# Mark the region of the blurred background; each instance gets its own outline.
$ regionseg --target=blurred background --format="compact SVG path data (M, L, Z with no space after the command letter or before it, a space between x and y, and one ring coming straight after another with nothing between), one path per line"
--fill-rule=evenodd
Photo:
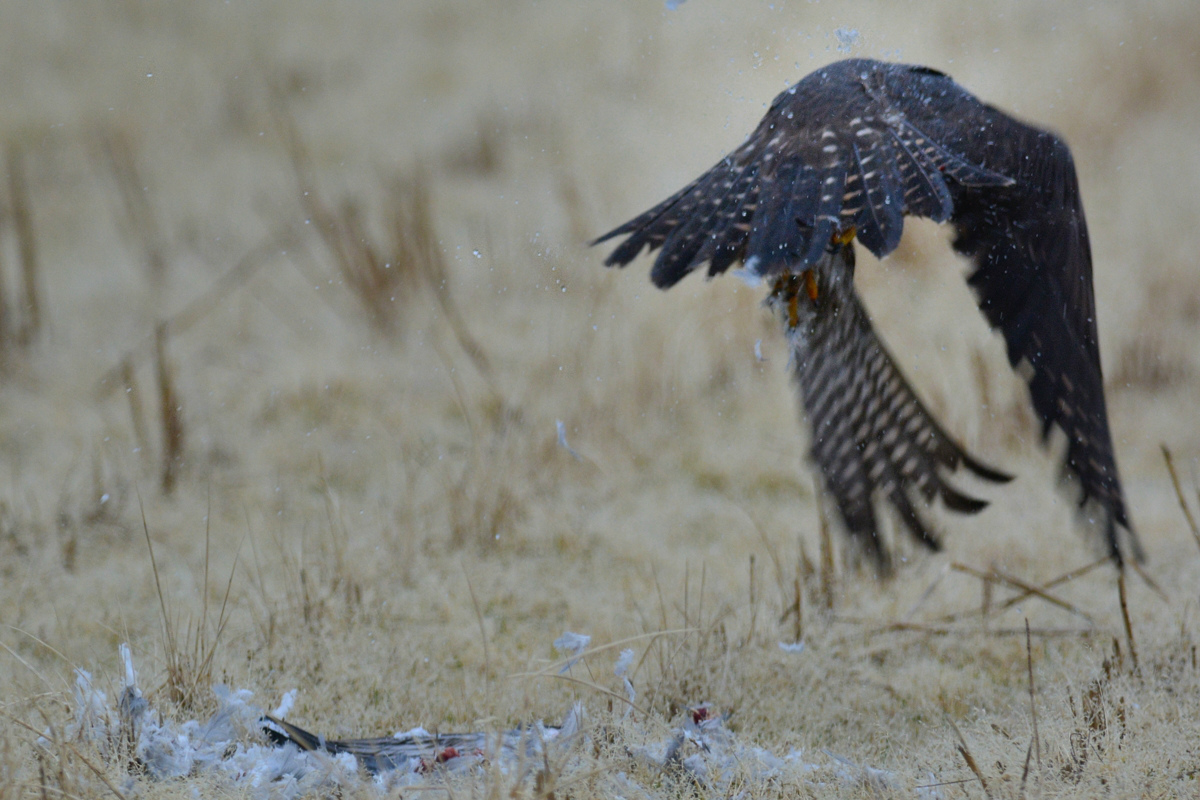
M320 685L317 663L352 687L375 685L366 634L470 671L485 657L463 576L483 600L494 663L518 667L566 625L615 638L658 625L663 586L683 587L703 569L714 605L746 594L747 558L754 555L778 618L798 575L819 556L817 510L784 349L758 292L731 280L690 279L666 294L648 284L646 260L613 272L586 242L671 194L744 140L777 92L825 63L852 55L924 64L945 71L986 101L1063 134L1074 152L1091 229L1102 353L1118 459L1154 575L1165 588L1194 586L1199 570L1159 448L1170 446L1185 489L1194 498L1200 445L1200 284L1195 189L1200 183L1200 7L1190 3L643 2L615 4L524 2L7 3L0 7L0 357L0 621L50 642L72 662L115 664L115 642L130 639L159 659L160 612L145 541L152 539L176 624L216 630L195 608L232 585L226 657L211 668L253 686ZM902 247L882 265L860 250L858 281L892 351L946 426L981 459L1021 476L978 518L941 517L951 556L1044 576L1098 556L1058 478L1059 441L1047 455L1001 346L977 313L944 229L910 220ZM473 719L481 686L439 683L414 662L410 678L391 680L375 712L349 688L336 708L314 696L300 714L358 728L405 707L452 722ZM887 590L839 600L864 616L910 607L942 563L906 550L916 563ZM559 705L526 693L488 697L501 718ZM46 671L68 673L66 662L15 633L9 643ZM777 706L717 682L764 731ZM896 742L867 725L854 741L879 754ZM42 690L27 675L4 689L21 697ZM1083 592L1115 614L1107 583ZM333 637L301 645L301 631Z

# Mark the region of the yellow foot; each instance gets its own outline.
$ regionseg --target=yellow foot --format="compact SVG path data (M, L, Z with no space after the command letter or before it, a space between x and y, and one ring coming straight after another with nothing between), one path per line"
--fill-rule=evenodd
M806 292L810 300L814 303L818 300L818 285L815 273L811 270L805 270L802 276Z

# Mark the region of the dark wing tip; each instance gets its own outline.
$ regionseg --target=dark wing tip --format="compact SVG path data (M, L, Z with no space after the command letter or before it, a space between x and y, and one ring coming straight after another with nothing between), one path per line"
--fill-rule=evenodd
M1111 540L1114 544L1113 548L1116 552L1116 558L1118 565L1123 564L1121 548L1116 543L1117 536L1115 530L1117 523L1127 532L1126 538L1135 561L1138 565L1146 563L1147 557L1136 531L1128 521L1119 522L1114 524L1113 517L1110 513L1109 520L1109 525L1112 530L1109 535Z
M631 224L632 222L623 224L586 243L588 247L593 247L617 237L625 234L632 233L634 229Z
M947 485L942 485L940 495L947 509L960 513L969 514L977 514L989 506L988 501L969 496L951 488Z
M680 282L690 271L687 264L681 264L677 262L670 262L661 255L655 261L650 272L651 283L657 288L665 290Z
M646 231L631 228L630 224L626 224L608 233L592 242L592 246L624 234L631 234L607 255L602 263L606 266L613 266L624 267L640 255L645 248L654 249L654 243L648 240Z
M1081 510L1090 504L1103 515L1104 537L1111 557L1118 568L1123 568L1127 555L1132 554L1135 564L1144 564L1147 560L1137 532L1129 521L1123 498L1111 499L1106 501L1096 496L1084 496L1081 505ZM1121 537L1120 530L1124 531L1125 535Z
M895 567L889 551L881 545L865 548L876 569L876 579L881 581L892 579L895 575Z
M943 546L940 539L913 505L911 500L903 487L899 486L887 497L902 522L918 543L933 552L940 552ZM943 491L949 491L944 486Z
M994 483L1007 483L1013 480L1014 476L1003 472L986 465L972 457L964 451L961 454L962 464L976 476Z

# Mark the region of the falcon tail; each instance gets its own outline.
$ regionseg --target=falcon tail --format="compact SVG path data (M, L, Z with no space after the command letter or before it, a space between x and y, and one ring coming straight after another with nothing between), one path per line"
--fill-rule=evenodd
M864 546L886 573L890 568L890 556L880 536L874 504L877 495L893 507L914 539L932 550L940 549L940 541L913 501L918 495L926 506L939 496L947 509L962 513L978 513L988 503L963 493L945 481L941 471L954 471L961 465L984 480L1004 483L1012 477L985 465L970 456L945 433L919 399L876 334L866 313L849 282L835 279L819 289L816 301L806 289L808 274L781 276L767 302L777 311L792 349L792 365L803 407L812 429L812 456L850 534ZM845 244L833 256L835 274L853 275L853 245Z

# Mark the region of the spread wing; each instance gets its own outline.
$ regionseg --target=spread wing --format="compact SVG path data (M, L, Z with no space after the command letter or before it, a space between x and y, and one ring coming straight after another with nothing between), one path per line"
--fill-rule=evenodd
M1066 469L1079 480L1081 505L1093 505L1100 510L1111 555L1122 559L1116 526L1126 529L1135 557L1144 557L1130 523L1117 468L1106 408L1099 350L1089 238L1074 162L1067 146L1057 135L1025 124L979 101L945 76L919 76L895 104L899 111L963 157L1014 179L1012 185L968 187L950 183L957 250L972 259L975 267L968 280L989 323L1003 333L1011 365L1026 363L1032 404L1043 424L1043 439L1058 425L1067 439Z
M884 91L881 72L898 67L853 59L820 70L779 95L760 124L743 145L675 195L591 243L596 244L621 235L629 236L608 255L605 264L625 266L644 249L661 249L651 273L656 286L667 288L707 262L710 277L739 261L760 274L801 271L820 259L832 235L853 225L861 242L880 258L899 244L905 213L946 221L954 208L953 189L1012 185L1013 180L955 153L896 111ZM902 68L944 80L957 89L944 75L921 68Z
M1073 161L1065 144L1053 134L1028 126L979 101L944 74L925 68L855 59L828 65L779 95L748 141L676 195L595 241L628 235L604 263L625 266L645 248L662 248L651 271L654 282L665 289L706 263L711 276L740 261L757 274L800 273L821 259L832 236L853 227L861 243L881 258L898 245L905 215L917 215L956 225L956 249L972 258L975 268L969 279L986 319L1003 333L1012 365L1028 364L1032 403L1047 433L1057 425L1068 438L1066 469L1080 481L1081 505L1092 502L1101 512L1111 553L1121 559L1116 527L1127 529L1134 552L1141 557L1125 506L1107 420L1097 340L1090 249Z

